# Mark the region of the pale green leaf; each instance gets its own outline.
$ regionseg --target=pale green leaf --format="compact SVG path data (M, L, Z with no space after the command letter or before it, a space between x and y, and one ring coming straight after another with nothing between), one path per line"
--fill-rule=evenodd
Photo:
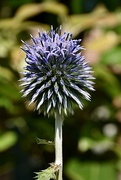
M54 171L54 167L50 167L46 169L41 171L41 172L35 174L37 174L36 178L38 178L35 180L45 180L56 179L56 176Z
M46 2L42 4L43 6L44 11L47 12L51 13L56 14L59 16L63 16L67 15L68 11L68 9L64 4L56 2L52 1L54 2Z
M4 151L8 149L13 146L16 142L17 141L17 137L16 133L12 132L13 131L9 131L3 134L0 134L0 152Z
M67 14L68 10L67 11L67 7L60 3L54 2L46 2L44 3L34 3L26 4L20 7L16 13L15 15L15 19L23 20L34 16L38 14L43 12L47 12L51 13L56 14L59 16Z
M35 3L29 3L31 4L26 4L22 6L20 6L20 7L17 11L14 18L20 20L18 21L22 20L32 17L43 11L41 4Z

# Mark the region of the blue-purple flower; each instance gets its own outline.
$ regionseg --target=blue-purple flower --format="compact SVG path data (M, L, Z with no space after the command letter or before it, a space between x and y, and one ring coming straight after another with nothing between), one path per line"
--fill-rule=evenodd
M72 34L64 32L62 35L61 28L54 30L52 26L49 32L41 32L43 33L38 32L38 37L31 36L32 46L24 42L24 48L21 49L27 54L25 59L26 63L25 71L21 73L25 76L21 79L23 88L22 92L24 97L27 97L30 103L35 103L35 109L48 115L57 111L58 113L63 114L73 113L73 105L77 104L81 110L83 107L83 102L82 104L83 99L90 100L90 94L86 91L93 90L93 81L92 71L81 52L83 48L80 44L81 40L72 39Z

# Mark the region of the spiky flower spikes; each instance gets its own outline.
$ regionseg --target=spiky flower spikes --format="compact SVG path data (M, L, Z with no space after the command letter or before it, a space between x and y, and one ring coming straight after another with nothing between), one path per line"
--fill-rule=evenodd
M46 114L50 115L50 113L58 112L59 114L63 114L67 115L68 112L73 114L73 104L76 103L81 110L83 108L82 99L90 100L90 94L86 91L93 90L93 81L92 71L88 64L85 60L84 56L81 55L81 51L83 48L80 44L81 40L72 40L72 34L64 32L62 35L61 28L54 30L52 26L49 32L41 32L43 33L38 32L38 37L31 36L32 44L31 46L24 42L24 48L21 49L27 54L25 59L26 63L25 71L21 73L25 76L21 79L23 88L22 93L23 91L23 97L27 97L30 103L35 103L35 109Z

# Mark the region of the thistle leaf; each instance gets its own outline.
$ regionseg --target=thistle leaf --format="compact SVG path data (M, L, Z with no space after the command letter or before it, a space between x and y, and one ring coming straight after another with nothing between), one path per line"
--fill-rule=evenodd
M37 180L48 180L53 179L54 180L58 178L55 176L58 176L58 174L60 166L58 165L56 165L52 163L49 165L51 166L46 169L41 171L42 172L38 172L35 174L37 174L35 178Z
M50 145L54 145L54 142L53 141L49 141L44 139L41 139L37 138L37 144L43 144Z
M56 179L56 176L52 168L50 167L38 173L35 174L37 174L36 179L37 180L45 180Z

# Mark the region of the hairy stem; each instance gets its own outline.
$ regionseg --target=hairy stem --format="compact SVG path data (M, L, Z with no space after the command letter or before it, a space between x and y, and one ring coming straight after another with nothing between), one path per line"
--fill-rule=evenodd
M58 180L62 180L63 165L63 161L62 148L62 130L63 120L63 116L57 113L55 115L55 165L59 165L60 167L59 169Z

